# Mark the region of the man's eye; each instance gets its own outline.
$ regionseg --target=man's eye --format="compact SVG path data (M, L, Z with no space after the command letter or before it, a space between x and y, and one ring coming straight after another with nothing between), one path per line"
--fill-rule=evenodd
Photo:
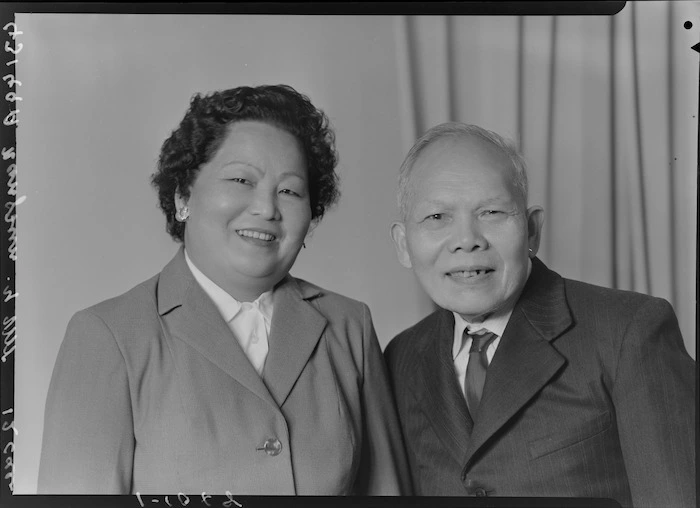
M441 213L435 213L437 214L432 214L426 217L426 220L442 220L443 218L443 214Z
M282 189L280 192L280 194L284 194L296 197L300 197L300 194L290 189Z
M499 210L486 210L482 213L485 215L489 216L493 216L498 215L503 213L505 213Z
M228 179L231 181L242 184L249 184L252 183L248 180L244 178L236 177L235 177Z

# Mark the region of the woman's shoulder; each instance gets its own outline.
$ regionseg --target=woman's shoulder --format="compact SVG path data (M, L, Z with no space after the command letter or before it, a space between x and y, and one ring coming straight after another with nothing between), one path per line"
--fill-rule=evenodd
M109 356L111 352L114 357L121 357L125 351L136 351L142 347L147 347L147 342L142 339L147 336L156 337L161 332L155 296L158 280L158 275L141 283L120 295L100 302L76 312L68 322L62 345L67 354L86 359L92 359L95 351L100 351L102 355Z
M352 362L357 366L362 365L368 353L381 355L381 351L377 340L372 317L369 307L363 302L326 289L302 279L293 278L293 282L300 292L304 301L326 320L327 327L323 334L328 345L332 348L338 346L344 351L351 352L353 358Z
M341 315L346 317L353 316L361 319L364 316L369 313L369 307L363 302L327 289L302 279L289 276L296 284L305 300L312 302L325 314L330 314L330 316Z
M333 304L359 308L365 306L364 302L352 298L338 293L325 288L300 278L292 277L290 276L294 281L305 299L315 300L319 300Z
M157 320L156 306L157 300L157 289L159 274L142 282L120 295L113 297L92 305L77 312L73 317L90 316L98 317L106 324L115 324L126 321L138 321L147 316Z

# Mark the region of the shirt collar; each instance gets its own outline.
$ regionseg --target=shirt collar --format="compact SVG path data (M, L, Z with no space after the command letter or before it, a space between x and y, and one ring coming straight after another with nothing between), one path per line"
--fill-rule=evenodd
M477 331L484 328L500 337L502 336L512 313L514 308L514 303L512 306L497 313L490 315L480 323L468 323L460 314L453 312L455 321L453 351L453 357L454 359L463 347L463 342L462 337L466 328L471 332ZM528 257L528 279L532 270L532 262Z
M224 319L228 323L239 312L242 303L234 298L197 268L189 257L186 248L184 252L186 262L194 277L209 297L210 297ZM270 326L273 308L272 290L262 293L252 304L256 306L263 316L267 326Z

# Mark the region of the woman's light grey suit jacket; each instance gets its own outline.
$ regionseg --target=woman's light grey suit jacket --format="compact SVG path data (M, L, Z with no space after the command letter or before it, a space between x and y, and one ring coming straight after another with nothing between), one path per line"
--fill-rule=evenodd
M256 373L215 306L190 273L182 249L161 273L126 293L77 313L71 320L55 366L47 399L39 479L39 493L181 493L287 495L389 495L409 492L410 487L401 435L383 361L367 306L289 276L275 288L269 350L262 378Z

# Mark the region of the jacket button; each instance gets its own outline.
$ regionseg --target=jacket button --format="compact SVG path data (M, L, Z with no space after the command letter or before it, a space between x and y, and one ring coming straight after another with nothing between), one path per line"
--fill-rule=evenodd
M487 492L482 488L477 488L475 491L475 495L478 497L485 497L487 496Z
M276 438L268 438L261 447L255 448L258 450L262 450L266 452L269 456L275 456L280 454L282 450L282 445L280 441Z

